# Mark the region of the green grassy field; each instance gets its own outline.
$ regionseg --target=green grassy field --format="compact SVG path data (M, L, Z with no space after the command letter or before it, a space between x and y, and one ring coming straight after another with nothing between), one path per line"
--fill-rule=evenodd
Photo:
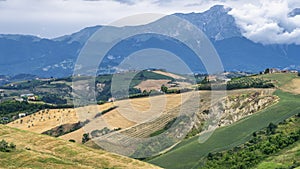
M268 80L272 80L275 84L276 86L281 87L286 84L292 81L292 79L297 78L297 74L293 73L275 73L273 74L267 74L255 76L253 77L257 77L262 78Z
M215 152L225 150L234 147L247 141L251 138L252 133L261 129L267 126L270 122L277 123L292 116L300 112L300 96L287 93L278 90L274 93L280 97L280 102L274 105L267 109L257 113L229 126L220 128L216 130L210 138L205 142L201 144L198 141L199 136L192 137L192 138L184 141L177 145L174 149L169 152L151 160L149 162L166 168L170 168L174 169L179 168L192 168L197 166L202 158L206 156L210 152Z
M284 168L288 168L294 164L300 161L300 143L298 140L298 142L291 146L276 154L272 156L271 156L262 162L257 166L255 167L258 169L269 169ZM300 168L300 167L295 168L298 169Z

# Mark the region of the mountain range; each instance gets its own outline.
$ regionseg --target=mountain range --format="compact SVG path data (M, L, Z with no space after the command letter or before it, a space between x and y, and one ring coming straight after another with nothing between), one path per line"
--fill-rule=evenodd
M234 17L229 14L230 9L220 5L217 5L202 13L191 13L187 14L177 13L175 15L189 21L203 31L211 41L218 53L226 71L235 71L258 72L270 67L285 69L300 69L300 61L299 57L300 49L300 45L290 44L280 44L266 45L254 42L243 36L242 32L237 25ZM87 41L101 26L95 26L82 29L81 31L68 35L52 39L41 38L33 36L23 35L0 35L0 75L6 75L13 76L19 74L31 74L43 77L62 77L72 75L76 60L82 48ZM194 60L188 60L185 55L189 54L187 50L176 50L179 48L173 44L173 40L156 35L141 35L125 40L107 55L112 57L106 57L100 66L99 73L107 73L112 71L110 69L117 65L129 54L140 49L158 47L164 47L178 55L180 58L185 59L192 64ZM192 65L192 71L205 71L203 65ZM298 15L300 9L296 9L290 13L291 16ZM147 41L137 42L138 39L147 37Z

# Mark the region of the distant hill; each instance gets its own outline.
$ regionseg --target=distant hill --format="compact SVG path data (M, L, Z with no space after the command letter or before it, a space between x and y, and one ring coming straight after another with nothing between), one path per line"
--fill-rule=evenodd
M100 150L96 150L82 145L43 135L33 133L0 125L0 140L4 139L9 142L13 142L17 146L15 151L9 152L0 152L0 160L1 168L63 168L65 169L70 168L70 169L77 168L105 168L109 169L116 168L132 168L136 169L153 168L159 168L159 167L136 160L114 154L110 153Z
M181 14L179 13L173 14L189 21L202 30L211 40L220 56L226 71L237 71L258 72L265 68L270 67L293 69L300 69L300 61L298 53L300 53L300 45L289 45L283 44L265 45L254 42L244 37L237 25L233 16L229 15L230 8L225 8L222 6L218 5L202 13L197 13ZM101 26L95 26L86 28L72 34L52 39L45 39L37 37L24 35L0 35L0 74L7 75L14 75L23 73L36 75L44 77L60 77L72 75L77 56L85 43ZM200 62L190 58L193 54L182 44L174 43L174 39L162 36L148 34L133 37L123 41L108 53L101 66L99 73L107 73L115 71L112 68L120 63L127 55L145 48L161 48L174 53L187 63L194 72L205 72L205 67L201 64L194 64ZM294 16L299 14L299 9L297 8L288 15Z

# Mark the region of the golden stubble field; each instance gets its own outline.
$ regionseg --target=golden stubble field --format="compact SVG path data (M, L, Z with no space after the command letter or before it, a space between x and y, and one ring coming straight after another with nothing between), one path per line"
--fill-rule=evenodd
M175 79L186 79L186 78L179 75L175 75L177 74L167 72L156 70L157 71L152 71L155 73L167 76L171 77Z
M100 150L96 150L92 148L52 137L38 134L9 127L0 125L0 140L4 139L9 142L16 144L16 150L9 153L5 152L0 152L0 168L25 168L66 169L71 169L108 168L131 168L136 169L153 168L161 168L150 164L143 162Z
M143 81L139 84L136 86L134 87L141 90L142 91L146 90L147 91L155 90L156 91L160 90L162 85L168 86L168 82L170 82L170 80L148 80L150 79Z
M105 127L112 129L120 128L122 129L129 128L138 124L151 120L160 116L162 112L167 111L181 104L184 100L188 98L189 93L182 94L162 95L150 97L122 100L111 103L106 103L102 105L93 105L79 108L59 109L46 109L16 120L8 124L8 126L38 133L42 133L49 130L64 124L73 124L78 122L88 120L90 121L85 127L60 137L66 140L74 139L77 142L81 142L82 136L83 134L97 129L100 130ZM96 118L95 117L97 113L110 109L115 106L118 107Z
M292 79L290 83L288 83L281 87L282 89L282 90L296 94L300 94L300 78L294 78L296 79Z
M159 128L176 116L179 111L180 106L194 94L199 94L201 100L205 100L202 104L202 108L208 108L211 104L210 100L211 92L209 91L198 91L194 92L190 92L179 94L171 94L148 97L123 100L102 104L104 105L93 105L72 109L61 109L43 110L9 123L8 126L17 128L38 133L42 133L49 130L64 124L73 124L79 122L89 121L83 128L64 135L60 137L66 140L74 139L77 142L81 142L82 136L85 133L90 133L95 130L100 130L106 127L111 130L121 128L121 131L125 130L139 128L138 125L146 124L142 126L152 126L153 129ZM247 90L239 90L226 92L230 95L233 94L242 93L250 90L257 90L255 89L249 89ZM95 116L100 113L113 107L117 107L100 116ZM148 132L142 131L146 133L153 132L149 130ZM149 125L145 125L149 122Z

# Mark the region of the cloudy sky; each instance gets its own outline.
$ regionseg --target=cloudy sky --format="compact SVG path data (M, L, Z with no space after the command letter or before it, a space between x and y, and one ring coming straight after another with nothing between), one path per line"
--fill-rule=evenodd
M178 12L184 13L195 12L202 12L208 9L215 4L221 4L232 8L230 14L234 16L238 25L241 29L244 36L256 42L269 43L295 43L300 44L300 15L294 16L287 16L294 8L300 8L300 4L299 0L256 0L252 1L240 0L147 0L0 0L0 34L29 34L47 38L51 38L75 32L87 26L102 25L109 24L121 18L135 14L150 13L172 14Z

